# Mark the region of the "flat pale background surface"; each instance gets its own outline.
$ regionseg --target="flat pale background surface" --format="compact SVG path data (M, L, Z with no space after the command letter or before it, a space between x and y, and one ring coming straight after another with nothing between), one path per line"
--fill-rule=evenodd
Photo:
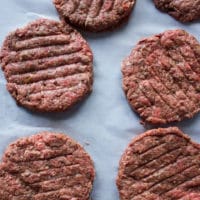
M128 56L131 50L138 41L143 38L170 29L182 28L193 34L200 41L200 21L185 25L176 21L171 17L158 11L155 7L152 0L137 0L135 8L127 23L112 32L96 34L82 33L90 44L94 54L94 82L93 93L84 101L69 111L64 113L48 114L40 114L28 111L22 107L18 107L7 91L5 86L6 82L3 75L2 71L0 71L0 152L1 156L7 145L14 140L23 136L27 136L45 130L50 130L56 132L62 132L67 134L82 144L93 159L95 164L97 174L92 195L92 200L117 200L119 199L115 181L117 173L119 159L131 139L141 133L146 129L140 124L140 120L136 114L130 108L125 98L121 85L121 63L125 56ZM51 0L9 0L1 2L0 13L0 43L2 43L6 35L11 31L17 28L25 25L29 22L40 17L58 19L58 16ZM196 141L200 141L200 115L196 115L192 120L187 120L183 122L174 124L179 127Z

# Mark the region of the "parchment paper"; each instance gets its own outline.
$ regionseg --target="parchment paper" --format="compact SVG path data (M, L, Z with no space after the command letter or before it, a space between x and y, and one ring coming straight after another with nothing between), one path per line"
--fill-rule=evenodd
M119 28L111 32L96 34L82 33L90 44L94 54L94 82L93 93L84 101L65 113L49 114L40 114L32 112L18 106L7 91L5 86L6 82L2 72L0 72L0 154L2 155L7 145L14 140L23 136L27 136L45 130L50 130L56 132L64 132L76 140L85 147L86 151L90 154L94 161L97 174L92 195L92 200L119 200L118 193L115 183L119 160L128 143L131 139L146 130L139 122L140 120L136 114L132 111L127 102L121 86L121 63L125 56L129 55L130 51L139 40L147 36L162 32L168 29L182 28L196 36L200 41L200 25L199 21L184 25L176 21L171 17L158 11L154 6L152 0L137 0L135 8L128 22ZM5 1L1 0L0 13L0 43L2 43L6 35L11 31L17 28L25 25L29 22L40 17L58 19L58 16L51 0L9 0ZM200 115L196 115L192 120L187 120L183 122L174 124L178 126L196 141L200 143Z

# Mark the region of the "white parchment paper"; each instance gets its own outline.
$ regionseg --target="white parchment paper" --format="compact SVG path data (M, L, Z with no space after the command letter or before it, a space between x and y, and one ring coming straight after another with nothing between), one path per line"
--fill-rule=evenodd
M129 54L131 50L138 41L143 38L170 29L182 28L193 34L200 41L200 25L199 21L184 25L176 21L171 17L166 14L159 12L154 6L152 0L137 0L135 8L128 22L119 28L111 32L97 34L83 33L83 35L90 44L94 54L94 82L93 93L84 101L65 113L47 114L40 114L32 112L18 106L7 91L5 86L6 82L2 72L0 72L0 154L2 155L7 145L14 140L23 136L27 136L45 130L49 130L57 132L64 132L76 140L85 147L86 151L90 154L94 161L96 170L96 177L92 197L93 200L119 200L118 193L115 183L119 160L128 143L134 137L146 129L139 123L140 119L130 108L125 98L121 85L121 63L125 56ZM29 22L40 17L58 19L58 16L51 0L9 0L5 1L1 0L0 13L0 43L2 43L6 35L11 31L17 28L25 25ZM200 115L196 115L193 119L174 124L191 136L195 141L200 142Z

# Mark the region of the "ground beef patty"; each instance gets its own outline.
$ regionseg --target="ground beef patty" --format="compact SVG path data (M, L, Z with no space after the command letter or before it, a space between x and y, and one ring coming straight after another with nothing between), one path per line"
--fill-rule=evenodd
M196 39L193 36L182 30L171 30L145 39L140 41L132 51L130 56L124 60L122 69L123 77L123 87L128 100L135 111L137 111L144 121L154 124L164 124L169 122L180 121L185 118L190 118L200 110L200 45Z
M47 132L44 132L25 138L20 139L10 145L5 152L0 168L0 200L89 200L90 193L91 191L95 173L93 163L90 157L80 145L66 135Z
M87 95L92 89L92 78L93 80L92 64L93 58L91 50L86 42L79 33L66 24L65 26L59 22L46 19L39 19L27 25L26 27L18 29L7 36L2 48L0 59L4 73L8 82L7 87L8 90L16 100L20 104L33 110L44 111L64 111Z
M56 7L61 18L68 22L69 22L74 25L82 28L87 30L96 32L106 30L113 27L114 26L118 25L122 20L128 16L131 12L136 0L94 0L96 1L90 0L53 0Z
M121 200L196 200L200 198L200 145L192 142L189 137L185 135L176 127L172 127L168 128L161 128L148 131L133 140L129 145L122 157L120 163L117 182Z
M200 0L154 0L154 2L157 8L164 12L168 13L172 16L178 20L182 22L189 22L198 19L200 19Z

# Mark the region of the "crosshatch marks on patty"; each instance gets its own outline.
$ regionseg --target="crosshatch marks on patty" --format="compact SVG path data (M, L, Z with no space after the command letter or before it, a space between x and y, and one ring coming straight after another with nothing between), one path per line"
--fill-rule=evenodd
M76 26L83 28L83 29L96 32L110 29L116 26L122 22L125 18L129 16L136 2L136 0L66 0L68 1L62 0L53 0L53 1L61 19L63 19L68 22Z
M20 139L9 145L4 154L0 168L0 200L56 200L54 199L61 200L67 199L72 200L89 200L93 184L95 173L93 162L90 157L80 145L66 135L57 133L46 132L42 132L35 135Z
M188 200L197 200L200 196L200 145L192 142L190 138L184 134L176 127L172 127L168 128L161 128L148 131L134 139L129 145L123 155L120 162L117 183L118 188L121 200Z
M189 22L200 19L200 0L154 0L155 6L160 10L163 12L167 13L173 17L177 20L186 23L184 22Z
M123 81L123 88L131 106L140 116L145 122L153 124L164 124L177 121L180 121L186 118L192 118L200 109L200 44L193 36L183 30L170 30L163 33L149 37L140 41L132 51L130 55L124 60L122 65Z
M93 56L90 47L78 32L66 24L64 25L59 22L47 19L39 19L9 34L4 42L1 52L1 65L8 83L7 84L7 89L20 105L36 111L62 111L67 109L82 99L91 92L93 80Z

